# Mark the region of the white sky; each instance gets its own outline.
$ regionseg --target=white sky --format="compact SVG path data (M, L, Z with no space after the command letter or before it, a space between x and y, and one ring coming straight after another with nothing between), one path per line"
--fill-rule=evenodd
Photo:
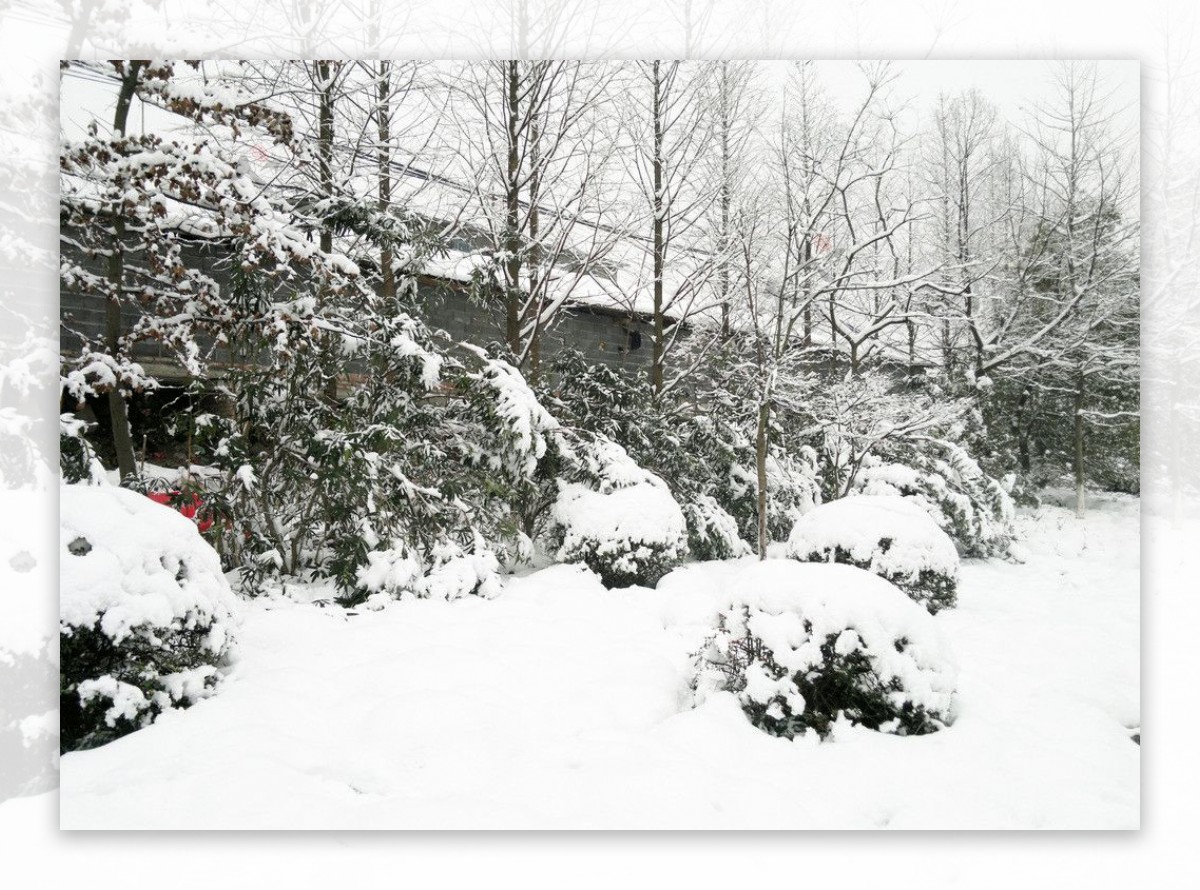
M923 115L941 92L952 93L976 87L996 105L1003 116L1014 123L1020 122L1031 105L1052 99L1052 75L1057 62L1021 60L915 60L892 62L900 76L895 87L896 96L908 99L913 110ZM85 81L72 70L64 77L61 98L61 120L65 135L79 137L94 115L103 121L111 119L112 91L110 87ZM1120 109L1122 122L1136 133L1139 119L1140 64L1135 61L1096 61L1102 81L1112 93L1114 110ZM864 88L858 62L849 61L821 61L816 64L819 77L837 104L844 108L851 104ZM782 83L791 61L765 61L761 63L768 82ZM160 128L167 123L151 108L146 122L152 129L157 121ZM130 123L141 124L141 113L136 110Z
M1060 62L1049 60L901 60L890 63L899 76L894 87L896 98L907 100L908 106L923 118L941 92L951 94L975 88L996 106L1002 117L1013 123L1020 124L1034 105L1054 100L1053 75ZM1130 128L1133 134L1138 133L1140 109L1140 62L1125 60L1095 60L1103 90L1111 92L1113 111L1118 110L1121 129ZM844 110L862 96L864 84L859 62L844 60L816 61L817 76L837 105ZM771 79L782 82L793 62L787 61L762 62Z

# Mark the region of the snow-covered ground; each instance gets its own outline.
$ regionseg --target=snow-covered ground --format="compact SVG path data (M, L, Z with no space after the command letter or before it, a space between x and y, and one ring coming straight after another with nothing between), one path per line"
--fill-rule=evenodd
M1085 521L1056 506L1021 516L1023 564L989 561L963 564L958 607L935 616L957 653L960 670L953 726L933 735L905 738L858 729L839 730L831 741L773 739L753 728L727 694L690 706L690 656L704 637L714 578L735 569L729 563L688 566L654 590L605 591L587 571L563 565L514 579L499 598L395 603L382 611L354 614L293 598L253 601L245 610L237 663L219 695L102 748L64 756L61 769L61 826L68 828L1134 828L1139 826L1139 663L1139 501L1108 496L1095 501Z

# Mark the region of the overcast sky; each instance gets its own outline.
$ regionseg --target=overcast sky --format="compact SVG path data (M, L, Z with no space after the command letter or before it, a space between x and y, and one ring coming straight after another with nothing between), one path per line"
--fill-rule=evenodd
M1038 60L969 60L939 61L918 60L893 62L900 75L896 88L925 109L942 92L953 93L977 87L1009 121L1019 122L1030 107L1053 99L1053 74L1061 62ZM1139 62L1121 61L1095 61L1102 84L1112 92L1113 110L1121 109L1125 126L1137 127L1139 112ZM821 63L822 75L829 77L830 90L836 90L839 81L851 78L855 71L854 63L834 61Z
M901 130L912 137L929 126L931 112L940 93L954 94L975 87L996 106L1000 116L1019 128L1029 122L1029 112L1039 103L1052 103L1055 97L1054 76L1061 62L1044 60L910 60L890 63L898 76L891 88L889 105L906 109L900 118ZM96 118L104 129L111 120L115 94L115 82L73 67L63 77L60 110L63 136L69 140L83 137L90 122ZM1135 61L1095 61L1104 93L1109 94L1117 126L1131 137L1129 145L1136 146L1139 129L1140 64ZM825 60L814 63L817 79L837 108L845 113L856 106L864 96L866 82L861 69L862 62ZM130 127L161 132L182 124L189 129L191 125L159 109L137 103L130 114ZM761 61L761 86L769 93L779 94L794 63L790 61ZM446 175L455 175L431 156L420 159Z
M1052 75L1059 62L1019 60L915 60L892 62L900 76L896 85L896 94L910 99L915 108L925 111L941 92L956 92L974 87L984 93L1008 120L1019 121L1028 107L1052 97ZM111 89L84 82L73 69L64 80L62 95L62 118L65 133L78 136L94 114L105 120L112 105ZM1124 125L1136 128L1139 114L1139 63L1135 61L1096 61L1102 80L1112 92L1114 110L1120 109ZM820 79L840 106L847 107L861 92L864 86L857 61L821 61L816 64ZM781 84L792 62L786 61L761 62L768 80Z

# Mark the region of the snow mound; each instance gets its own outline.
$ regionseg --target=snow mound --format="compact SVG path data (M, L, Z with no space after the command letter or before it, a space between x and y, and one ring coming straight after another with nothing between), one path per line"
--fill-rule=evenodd
M696 686L700 699L716 691L734 692L751 722L770 734L791 738L812 729L826 737L839 720L901 735L933 733L948 720L958 670L952 650L933 618L892 584L864 570L849 566L769 560L744 567L726 577L723 594L728 606L721 611L717 629L700 658Z
M69 485L60 489L60 630L64 748L95 746L151 722L161 711L190 704L211 695L231 654L239 604L222 572L218 555L201 537L194 523L179 513L132 491L110 486Z
M637 584L651 586L687 554L688 541L684 513L661 478L637 465L619 445L602 439L592 457L591 482L562 482L552 512L551 539L556 545L558 562L584 562L610 587L625 587Z
M892 582L933 613L955 604L959 559L956 546L924 509L901 497L862 495L829 502L809 511L797 521L788 540L787 556L805 562L839 562L866 569Z

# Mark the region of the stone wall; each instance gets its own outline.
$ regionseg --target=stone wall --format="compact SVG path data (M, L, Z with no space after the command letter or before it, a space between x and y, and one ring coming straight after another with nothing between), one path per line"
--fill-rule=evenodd
M635 370L648 368L651 362L650 327L648 320L619 312L573 306L561 312L550 329L543 333L541 354L543 362L549 362L560 349L573 348L582 352L589 361L604 364L615 369ZM503 305L484 306L470 300L463 289L449 284L423 281L419 289L420 311L430 327L446 331L452 338L479 345L503 341L505 328Z
M542 338L542 361L549 361L557 351L569 347L581 351L587 359L617 369L647 369L651 361L650 326L645 319L614 311L577 307L564 310ZM421 280L418 313L431 328L444 330L453 338L481 346L503 340L505 324L503 306L484 306L470 300L462 286L436 279ZM76 331L98 339L105 329L105 301L96 295L77 293L64 288L60 293L60 349L65 355L77 352L81 343ZM168 350L154 341L136 343L134 355L147 372L165 382L183 380L183 374ZM229 287L221 247L201 242L185 244L182 257L188 265L201 269L223 285ZM124 330L130 330L138 318L137 309L126 306L122 312ZM103 263L77 257L75 261L95 272L103 273ZM228 360L228 352L219 348L214 355L215 366Z

